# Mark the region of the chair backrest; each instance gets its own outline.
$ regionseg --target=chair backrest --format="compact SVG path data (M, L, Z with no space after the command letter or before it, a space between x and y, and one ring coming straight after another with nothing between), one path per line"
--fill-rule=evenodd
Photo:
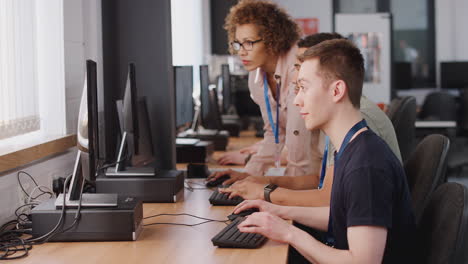
M408 182L409 188L412 198L412 202L415 215L416 223L418 223L425 207L431 195L440 184L446 181L447 154L448 152L450 143L448 138L442 135L437 134L433 134L424 138L417 146L408 159L404 164L404 167Z
M440 120L444 121L457 120L457 104L456 100L454 96L445 92L433 92L426 96L422 107L418 117L424 120Z
M416 108L416 100L413 96L409 96L399 99L394 99L390 105L387 114L392 122L397 138L403 162L407 159L413 149L415 134Z
M424 211L423 217L418 228L418 256L421 260L417 263L440 264L445 264L468 263L468 188L458 183L451 182L440 185L432 196Z

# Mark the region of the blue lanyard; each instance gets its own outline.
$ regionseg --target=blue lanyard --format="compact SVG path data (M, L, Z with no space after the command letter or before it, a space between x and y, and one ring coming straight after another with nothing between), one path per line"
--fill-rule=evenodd
M276 144L279 144L279 121L280 91L280 84L281 83L277 82L276 89L277 93L276 116L276 125L273 121L271 107L268 95L268 86L266 73L265 72L263 76L264 84L264 94L267 110L269 122L272 128L274 135Z
M328 155L329 141L329 137L327 136L325 136L325 147L324 154L322 160L322 166L321 170L320 181L318 187L318 189L321 189L323 186L324 179L325 177L326 167Z
M358 131L367 126L365 119L363 119L357 123L348 131L338 152L335 156L335 169L336 167L337 161L338 161L351 139ZM333 229L332 224L333 224L331 212L331 207L330 209L330 213L328 227L328 231L326 237L326 244L330 246L334 246L335 242L335 240L333 236ZM336 170L333 171L336 172Z

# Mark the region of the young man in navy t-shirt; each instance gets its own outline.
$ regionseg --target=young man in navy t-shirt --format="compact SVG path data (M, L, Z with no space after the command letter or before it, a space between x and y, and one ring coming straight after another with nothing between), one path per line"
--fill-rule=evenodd
M364 62L360 51L349 40L338 39L323 42L307 50L300 58L302 63L298 79L301 88L294 102L300 107L307 129L322 129L336 148L334 175L330 207L291 207L274 205L260 200L242 202L233 212L237 213L251 207L258 207L261 212L250 215L239 227L240 231L260 233L274 240L288 243L295 248L305 257L314 263L414 263L415 224L406 176L400 162L383 140L369 130L359 111L359 106L364 76ZM280 218L293 220L307 226L327 232L327 246L320 242L305 232L287 223Z

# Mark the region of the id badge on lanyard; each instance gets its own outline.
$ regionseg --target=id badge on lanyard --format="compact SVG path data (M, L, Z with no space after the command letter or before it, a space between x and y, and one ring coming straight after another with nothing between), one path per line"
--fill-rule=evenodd
M280 94L281 80L279 75L275 75L276 85L277 102L276 107L276 124L273 120L273 116L270 102L268 94L268 85L267 76L265 72L263 76L264 86L264 94L268 117L270 125L274 134L276 147L275 150L275 168L279 168L281 164L281 148L279 142L279 122L280 102Z

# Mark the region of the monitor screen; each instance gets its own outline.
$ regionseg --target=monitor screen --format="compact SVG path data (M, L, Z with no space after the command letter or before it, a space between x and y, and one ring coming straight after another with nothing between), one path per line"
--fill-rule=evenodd
M441 62L440 66L441 82L441 88L468 88L468 61L452 61L450 62Z
M206 65L200 65L200 91L201 113L201 120L203 125L206 126L208 122L209 123L210 118L209 85L209 77L208 66Z
M129 65L126 83L124 96L122 102L123 124L123 128L124 132L127 132L127 140L130 153L138 154L139 150L138 148L139 144L138 140L139 138L137 106L137 99L136 76L135 66L132 62Z
M412 72L411 63L409 62L396 62L395 61L393 70L394 78L394 82L393 86L397 89L399 90L404 89L408 89L412 88Z
M227 113L230 106L232 104L231 99L231 91L230 74L229 65L224 63L221 67L222 88L223 100L223 113Z
M119 143L119 150L117 160L118 163L117 170L124 170L126 166L140 167L149 165L150 163L154 161L153 142L153 135L151 131L148 110L148 102L145 97L138 97L136 83L136 68L134 64L130 62L128 70L124 96L122 100L116 101L118 116L122 134L122 138L125 132L126 134L125 140L121 140Z
M206 128L222 130L222 122L220 110L219 111L218 96L217 90L218 89L214 88L209 91L210 112L210 118L209 123Z
M91 60L87 60L86 65L86 73L80 105L77 129L77 134L78 148L82 151L88 154L88 158L82 158L81 155L77 159L87 166L83 166L77 161L75 165L75 174L70 184L69 199L71 200L75 200L79 199L83 176L82 169L87 169L90 181L95 181L95 176L97 164L97 158L99 151L98 133L97 96L97 70L96 63Z
M176 126L179 127L189 124L192 120L194 113L194 106L192 94L193 92L193 66L175 66L174 69L176 93Z

